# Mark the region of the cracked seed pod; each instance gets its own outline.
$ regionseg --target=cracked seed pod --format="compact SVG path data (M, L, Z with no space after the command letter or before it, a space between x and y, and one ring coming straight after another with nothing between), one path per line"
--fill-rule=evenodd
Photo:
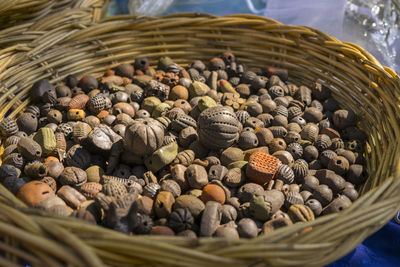
M173 162L173 164L181 164L185 166L189 166L193 161L195 159L195 155L193 151L193 150L188 149L190 150L186 150L179 152L177 156Z
M239 122L237 119L235 114L229 109L225 107L216 106L216 107L209 108L202 112L199 117L198 122L199 130L198 128L200 142L206 147L210 149L217 149L226 148L232 145L238 137L239 131Z
M65 158L65 162L67 166L71 166L78 167L82 169L86 169L90 166L91 162L91 156L89 152L81 146L79 145L73 145L68 151Z
M275 178L276 179L283 181L286 184L290 184L294 182L294 173L292 169L287 165L286 164L283 164L279 165Z
M78 122L74 124L73 128L73 132L72 136L73 140L77 143L80 143L83 139L87 138L87 137L92 130L92 129L89 124L88 124L84 122Z
M99 183L95 182L88 182L79 187L79 191L89 200L94 199L95 196L102 191L103 186Z
M307 175L308 171L308 164L305 160L301 159L297 159L294 163L292 167L293 172L295 176L295 182L301 184L305 176Z
M17 123L12 119L8 117L6 118L4 118L0 123L0 132L3 137L8 137L13 135L17 133L19 129Z
M300 133L302 139L314 142L317 140L319 132L319 129L317 125L313 123L307 123L303 128L301 132Z
M192 127L195 129L197 128L197 124L195 120L190 116L185 114L179 114L171 123L171 129L178 133L184 129L188 127Z
M301 117L303 114L303 112L301 108L297 106L292 106L288 108L288 119L290 120L296 117Z
M246 175L249 180L261 184L269 183L268 182L273 179L278 169L280 162L277 158L271 155L267 154L263 152L254 152L250 157L247 166L246 171Z
M223 178L224 180L224 182L227 186L235 188L240 186L244 183L245 179L245 176L243 171L239 168L231 168L233 169L229 169Z
M291 153L295 161L296 160L302 158L303 154L303 147L298 143L290 143L287 147L287 149L286 150Z
M42 154L42 150L41 146L37 142L32 139L28 137L25 137L20 139L17 146L18 148L18 152L24 156L26 160L35 160L40 158Z
M313 211L307 206L306 206L302 204L295 204L290 207L288 213L289 216L294 223L299 222L304 222L313 221L315 218Z
M87 175L85 171L80 168L76 167L65 167L63 171L57 180L63 185L80 186L87 182Z
M119 197L126 195L128 192L124 184L120 183L116 181L109 181L103 185L102 192L106 195L108 196Z
M160 190L161 188L159 184L157 183L149 183L143 188L143 192L142 195L154 199Z
M170 89L171 88L167 85L162 83L155 80L150 80L144 88L144 92L146 97L152 96L156 96L158 98L162 101L164 101L169 98L168 97Z
M126 147L136 155L143 155L143 156L152 154L155 151L161 146L164 138L164 129L161 123L154 119L150 118L144 119L136 119L130 127L126 130L125 137Z

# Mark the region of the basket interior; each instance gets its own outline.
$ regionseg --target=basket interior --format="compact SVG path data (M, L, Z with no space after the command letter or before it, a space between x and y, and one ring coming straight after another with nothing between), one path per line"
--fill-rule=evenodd
M344 255L370 234L374 232L392 217L398 205L400 198L396 192L399 188L399 159L400 155L399 98L400 87L399 78L392 70L383 67L366 51L354 44L343 43L319 31L305 27L289 26L261 17L249 15L240 15L221 17L193 14L178 14L157 19L153 18L120 16L104 20L100 23L66 35L62 31L53 33L20 48L23 52L13 51L0 57L0 88L3 93L0 97L0 117L7 115L15 117L29 104L28 93L33 83L40 79L46 78L55 83L62 81L67 75L89 73L98 77L106 70L122 63L132 63L135 57L145 56L150 59L153 66L157 65L158 57L169 56L177 63L184 66L196 59L201 59L205 62L227 50L231 50L240 62L256 67L273 66L287 68L289 72L289 81L299 85L310 85L317 80L331 89L335 97L344 107L352 109L359 117L359 127L367 133L368 139L365 154L370 175L366 183L360 190L362 197L347 210L338 215L324 216L312 223L290 227L293 230L277 231L253 242L288 242L302 244L319 242L320 248L308 248L314 252L323 247L322 243L335 242L333 250L326 248L326 253L318 256L313 265L324 264ZM273 259L269 263L285 263L290 265L290 259L283 261L273 261L274 254L265 253ZM306 233L301 230L311 226L315 230ZM309 259L302 258L304 263L310 263ZM226 254L232 257L234 250ZM297 235L293 237L293 233L302 233ZM384 211L376 212L383 207Z

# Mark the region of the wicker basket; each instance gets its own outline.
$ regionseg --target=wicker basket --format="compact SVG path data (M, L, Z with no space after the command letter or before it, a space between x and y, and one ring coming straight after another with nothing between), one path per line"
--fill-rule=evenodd
M0 0L0 29L5 29L19 25L26 22L37 21L44 18L50 14L57 13L68 8L90 8L94 19L100 18L105 11L107 6L108 0Z
M141 236L128 236L70 218L60 218L27 208L2 186L0 186L0 249L5 255L0 261L0 265L10 266L14 263L28 262L34 266L46 265L55 266L67 263L73 266L130 266L134 264L188 266L265 266L321 266L342 257L393 217L400 204L400 167L399 163L400 151L399 103L400 89L399 77L391 70L382 66L366 51L354 44L343 43L317 30L305 27L287 26L266 18L248 15L240 15L221 17L193 14L178 14L157 19L153 18L119 16L68 34L56 31L49 35L43 34L35 45L23 44L0 53L0 85L6 92L0 99L0 118L7 113L12 117L20 113L28 103L27 94L35 80L47 78L56 84L69 74L88 72L98 77L105 70L121 63L132 62L138 55L149 57L154 66L158 57L168 55L183 66L195 59L207 60L227 50L232 50L240 61L248 65L263 66L279 66L289 69L292 82L306 85L318 80L331 89L334 95L344 106L353 110L360 116L359 126L368 133L368 141L365 153L369 170L371 174L366 183L360 190L361 196L350 208L340 213L321 217L312 222L292 225L254 239L229 240L213 238L187 239L179 237ZM4 103L12 93L15 97Z

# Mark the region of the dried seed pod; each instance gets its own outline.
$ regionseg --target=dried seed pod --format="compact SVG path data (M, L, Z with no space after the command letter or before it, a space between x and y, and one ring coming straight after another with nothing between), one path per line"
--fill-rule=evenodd
M268 145L270 153L274 153L278 151L285 150L286 150L287 146L285 141L281 138L274 138L270 144Z
M175 198L181 195L181 189L179 185L176 181L172 180L163 180L161 183L161 191L167 191L172 193Z
M258 146L258 139L255 133L253 132L247 131L243 131L239 136L238 144L241 149L245 150L254 148Z
M238 228L237 229L240 237L245 238L253 238L257 236L258 234L258 229L256 224L253 219L248 218L244 218L240 220L237 225Z
M265 234L272 232L277 229L287 226L291 225L294 223L289 219L291 218L285 218L281 217L279 218L272 219L264 223L262 229L262 233Z
M219 106L207 109L201 113L198 121L199 125L199 134L200 142L206 147L211 149L226 148L233 144L238 136L239 126L239 122L237 119L235 114L229 109L225 107L217 107Z
M255 132L259 142L260 147L261 146L267 146L271 143L274 138L274 136L270 129L266 128L259 128L261 129L256 129Z
M302 139L314 142L317 140L319 132L319 129L317 125L313 123L307 123L302 129L302 130L300 133Z
M162 83L155 80L150 80L144 88L144 92L146 97L152 96L156 96L157 97L162 101L166 100L167 99L169 94L170 88L168 85Z
M275 179L283 181L285 184L289 184L293 183L294 179L294 173L293 171L288 165L284 164L280 164L277 171L275 178Z
M239 188L237 192L237 196L239 199L240 203L248 202L252 199L253 195L259 195L263 194L264 190L262 186L258 184L254 183L246 183Z
M4 145L5 148L11 145L17 145L19 141L21 138L21 137L14 135L9 137L5 140Z
M48 171L46 165L45 165L41 163L31 163L24 166L24 174L33 179L40 179L46 176Z
M223 179L224 179L224 182L227 186L235 188L241 186L245 180L245 176L243 171L239 168L231 168L233 169L229 169Z
M57 188L57 184L55 179L51 177L47 176L43 178L40 181L45 183L49 185L49 187L53 190L51 191L56 192Z
M294 163L292 167L295 177L295 181L298 183L302 183L304 178L307 174L308 170L308 164L305 160L301 159L297 159Z
M0 123L0 132L3 137L8 137L13 135L17 133L19 129L17 123L12 119L8 117L6 118L4 118Z
M338 213L348 208L352 203L350 199L344 195L340 195L332 201L328 206L323 209L322 215L325 215L334 213Z
M310 146L306 146L303 151L303 157L307 162L311 162L317 159L319 155L318 150L315 146L309 145Z
M240 123L244 124L250 117L250 115L247 111L243 110L239 110L235 112L237 118Z
M0 167L0 182L2 182L8 177L19 177L21 173L21 171L15 167L11 165L6 164L2 164Z
M2 163L2 164L6 164L11 165L19 169L21 169L23 168L25 164L25 160L23 156L21 154L17 153L12 153L3 158Z
M344 157L340 156L336 156L329 161L328 165L328 169L332 170L338 174L341 175L345 174L348 170L349 168L349 164L348 160Z
M334 151L330 150L323 150L325 151L321 152L319 159L321 163L324 167L328 167L329 162L334 158L338 156L337 155Z
M78 87L83 89L85 93L87 93L94 89L98 88L98 81L94 77L89 75L85 75L79 80Z
M264 222L269 219L271 210L271 203L265 199L263 195L258 196L254 195L251 200L250 203L250 212L253 217L262 222Z
M133 152L138 155L148 155L152 153L161 146L164 136L164 129L161 123L151 118L147 118L145 119L139 119L135 120L133 124L126 130L125 137L125 141L128 148Z
M86 199L80 192L73 188L67 185L63 185L59 190L58 189L57 196L64 200L67 205L75 209L77 209L80 205L82 203L85 201L86 201Z
M65 158L65 162L67 166L72 166L77 167L82 169L86 169L90 166L91 162L91 156L89 152L81 146L79 145L75 145L71 147L67 153Z
M326 150L327 149L331 147L332 143L332 142L329 136L324 134L319 134L315 142L315 147L320 151Z
M71 124L65 123L63 123L59 125L58 126L56 130L56 132L60 132L63 133L66 138L72 137L71 136L73 132L73 126Z
M106 195L108 196L119 197L126 195L128 192L124 184L120 183L116 181L109 181L103 185L102 192Z
M63 185L80 186L87 182L87 176L85 171L80 168L76 167L65 167L63 171L59 177L58 181Z
M313 198L314 198L320 202L323 207L324 207L330 203L332 199L333 195L332 191L328 186L324 184L320 184L314 189L313 194Z
M42 149L40 145L32 139L28 137L25 137L20 139L17 146L18 148L18 152L24 156L27 160L35 160L40 158L42 154Z
M194 219L191 213L190 213L189 209L175 209L171 214L169 220L169 225L174 231L179 232L190 229L194 223Z
M338 110L334 112L332 119L335 126L337 128L341 130L342 130L348 127L354 126L357 120L357 117L353 111L349 110Z
M168 191L160 191L157 195L156 199L154 203L154 211L158 218L168 218L172 211L172 207L175 201L175 199L172 193Z
M354 165L350 165L348 171L346 175L346 180L351 183L355 185L359 185L363 183L364 183L368 176L368 172L365 166L358 164L352 164Z
M25 112L19 116L16 122L19 130L24 132L28 135L30 135L36 131L38 126L38 121L37 116L31 113Z
M285 137L284 139L287 144L298 142L301 140L301 137L299 133L294 131L288 131L288 132Z
M189 166L193 161L195 157L194 152L191 150L186 150L179 152L177 156L173 162L175 164L181 164L185 166Z
M41 202L48 198L55 195L54 194L54 193L50 187L46 183L38 181L33 181L25 184L19 189L16 196L25 203L29 206L32 207L38 206Z
M307 107L305 110L303 115L301 116L308 122L317 123L321 121L323 117L323 115L320 109L313 107Z
M84 109L89 100L89 96L85 94L79 94L75 96L71 99L71 100L68 105L68 108L69 110L74 109Z
M221 165L214 165L210 167L208 174L208 178L210 181L215 180L221 181L225 176L227 174L228 170L225 166Z
M46 155L50 155L54 153L57 147L57 145L55 135L53 130L47 127L43 127L38 130L34 136L33 139L34 140L41 146L43 154Z
M208 201L203 212L200 225L200 231L199 235L202 236L212 236L220 224L222 215L222 206L220 203L213 201Z
M287 146L286 150L291 153L291 154L295 160L302 158L303 154L303 147L298 143L291 143Z
M264 184L268 182L273 179L278 169L280 162L278 159L271 155L261 152L256 152L251 155L248 162L246 170L246 175L248 179L252 181L257 183Z
M103 187L100 183L94 182L86 182L86 183L79 187L79 191L89 200L94 198L98 193L102 191Z
M195 129L197 128L197 124L195 120L190 116L185 114L180 114L182 115L178 115L171 123L171 129L179 133L179 132L188 127L192 127Z
M304 222L313 221L315 218L313 211L307 206L302 204L294 204L296 205L292 205L289 209L288 214L293 222Z
M201 213L205 208L205 204L198 198L194 196L190 195L182 195L175 199L176 200L173 208L176 210L181 208L185 209L185 208L189 209L190 213L192 214L194 218L198 218Z
M285 206L288 210L292 205L299 204L304 204L304 202L303 198L299 192L293 191L289 191L286 195L285 202Z
M308 176L304 177L304 181L301 188L303 189L301 190L306 190L312 192L313 192L315 188L319 185L319 181L316 177L311 175L306 175Z
M185 176L189 184L192 188L198 189L202 189L208 182L208 178L206 169L202 166L195 164L191 164L185 171Z
M333 150L337 150L340 149L344 150L344 141L340 138L333 138L335 139L331 139L332 144L331 144L330 148Z
M160 190L161 187L160 186L158 183L148 183L143 189L143 195L151 198L154 199Z
M93 114L98 114L101 110L105 109L106 105L106 101L103 95L98 94L93 96L92 96L88 99L87 106L90 112L95 113Z

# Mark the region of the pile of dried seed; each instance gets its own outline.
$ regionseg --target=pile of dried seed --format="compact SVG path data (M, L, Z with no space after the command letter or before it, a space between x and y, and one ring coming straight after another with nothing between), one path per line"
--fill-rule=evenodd
M38 80L30 91L32 103L16 120L6 118L1 121L0 127L4 148L0 170L0 182L27 205L67 216L75 217L129 234L177 235L182 236L213 236L235 238L243 237L250 238L294 223L314 220L317 216L338 212L349 207L358 196L355 186L361 185L368 177L362 152L366 139L365 133L355 127L357 119L353 111L339 108L339 103L332 98L328 88L318 83L310 87L289 83L287 70L275 68L248 68L236 61L233 53L227 52L221 56L211 59L207 66L198 59L184 69L167 57L160 58L157 70L150 67L147 58L136 58L134 65L123 64L105 73L100 80L88 75L79 79L73 75L66 77L65 82L54 87L48 80Z

